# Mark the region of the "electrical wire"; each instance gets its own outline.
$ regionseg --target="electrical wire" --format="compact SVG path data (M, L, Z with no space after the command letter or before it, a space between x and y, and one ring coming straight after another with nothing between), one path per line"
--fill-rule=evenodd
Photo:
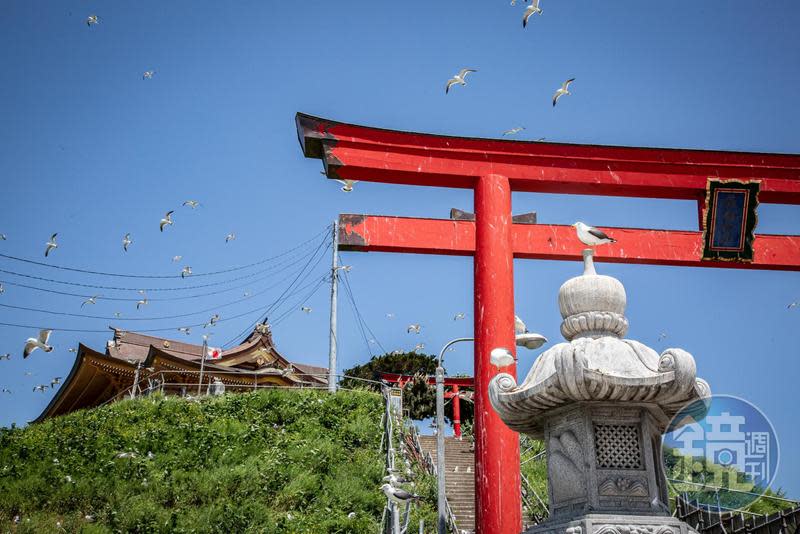
M388 353L378 338L371 329L361 313L356 302L349 279L349 274L344 270L345 274L343 278L345 283L343 284L355 310L357 316L363 325L375 341L384 354Z
M0 254L0 257L29 264L55 269L94 275L125 278L150 279L167 279L180 278L180 275L146 275L115 273L78 268L54 265L26 258L22 258L5 254ZM328 225L324 230L293 248L275 256L263 259L246 265L233 267L225 269L203 273L198 273L191 275L196 277L218 275L245 269L268 262L283 256L315 240L324 233L329 233L332 225Z
M348 297L348 300L359 330L368 352L371 358L374 356L365 330L354 303L354 299L352 298L352 294L349 289L347 283L343 284L345 289L345 293Z

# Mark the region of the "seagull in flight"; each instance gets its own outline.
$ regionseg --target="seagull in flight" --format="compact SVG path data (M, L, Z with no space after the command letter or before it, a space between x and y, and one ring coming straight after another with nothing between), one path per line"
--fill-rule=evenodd
M84 305L88 304L92 304L92 305L96 304L96 300L102 295L95 295L82 302L81 307L81 309Z
M47 390L49 386L48 386L44 384L42 384L34 386L33 391L34 392L38 391L43 392L45 392L46 388Z
M186 266L182 269L181 273L181 277L184 278L187 276L193 275L192 274L192 269L190 266Z
M99 19L97 15L91 15L86 19L87 26L92 27L90 26L95 25L99 23Z
M182 256L180 255L176 255L174 256L173 256L171 261L173 262L177 262L181 260L182 258Z
M463 320L465 317L465 313L463 312L459 312L461 313L457 313L453 318L454 321L461 320Z
M300 308L304 313L308 314L312 312L312 308L307 306L303 306Z
M421 325L419 324L410 324L407 328L407 333L415 332L413 333L418 334L419 334L421 330Z
M526 127L515 127L511 129L506 131L501 135L505 136L512 136L526 129L524 128Z
M587 225L579 221L571 225L576 228L576 232L578 237L581 242L589 246L595 246L603 244L616 242L616 240L610 237L600 230L596 228Z
M528 6L524 13L523 18L523 28L527 27L528 20L532 15L537 14L542 15L542 10L539 6L540 0L532 0L531 6Z
M667 338L667 334L664 332L663 332L659 334L658 339L659 342Z
M191 332L190 327L180 327L179 326L178 331L185 334L186 335L190 335Z
M12 391L10 389L6 388L2 388L0 391L0 393L5 393L12 394Z
M165 226L169 225L173 225L172 217L172 213L174 213L174 210L170 210L165 214L164 218L161 219L160 224L160 231L163 232Z
M458 84L463 86L467 85L465 79L468 73L473 72L477 72L476 69L463 68L452 78L449 79L446 85L446 94L449 93L449 90L453 85Z
M59 377L54 377L51 381L50 385L51 389L54 385L57 385L61 383L62 379L62 377L58 376Z
M152 79L154 74L154 71L152 70L148 70L144 72L142 78L145 79Z
M0 355L0 360L10 360L11 358L11 353L8 353Z
M203 325L203 329L209 326L215 326L218 321L220 317L219 314L214 314L210 319L208 322Z
M4 241L8 239L7 238L5 234L0 233L0 241Z
M37 338L29 338L27 339L24 347L23 358L27 358L35 349L41 349L47 352L53 351L53 347L47 344L52 331L49 329L41 329Z
M787 309L790 309L800 306L800 301L796 301L791 303L787 306Z
M75 353L77 353L78 348L71 347L69 349L68 347L68 352Z
M148 304L148 300L146 296L146 294L144 290L140 290L139 293L144 297L138 301L137 301L136 305L137 311L142 306L144 306Z
M554 108L557 102L562 96L567 95L571 95L568 89L569 85L576 79L574 78L570 78L564 82L560 88L556 91L553 97L552 103Z
M194 209L201 205L198 201L194 200L186 200L188 201L184 201L182 205L184 206L188 206L193 209Z
M130 233L126 233L122 241L124 251L127 252L128 248L129 245L132 244L131 235Z
M386 313L386 318L391 320L395 318L395 314L390 312L388 313Z
M6 291L5 290L3 286L1 282L0 285L0 294L2 294Z
M417 352L422 350L425 348L425 344L423 343L417 343L412 351L413 352Z
M56 249L58 246L57 242L56 244L56 239L57 233L54 233L46 244L45 258L46 257L48 257L51 250Z
M493 365L499 368L510 366L517 360L513 355L508 349L500 347L493 349L490 353L490 360Z
M357 182L358 184L358 180L352 180L348 179L340 180L335 180L344 186L340 190L346 193L349 193L353 191L353 187Z
M225 238L225 242L227 243L231 241L236 239L236 237L235 233L232 233L232 232L228 234L227 235Z

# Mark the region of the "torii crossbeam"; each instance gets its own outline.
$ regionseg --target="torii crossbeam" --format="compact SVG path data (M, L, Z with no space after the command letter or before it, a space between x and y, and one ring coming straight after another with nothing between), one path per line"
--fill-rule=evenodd
M487 387L493 376L501 371L515 375L515 367L495 368L489 364L489 352L496 347L514 348L513 257L578 261L582 247L568 226L511 224L511 191L693 200L698 202L698 213L703 214L709 177L760 182L759 202L766 203L800 204L800 156L786 155L600 146L480 139L402 132L341 123L298 113L296 119L298 135L305 157L322 159L327 177L332 178L421 186L473 188L475 222L342 214L339 237L342 250L468 255L474 255L475 419L476 529L483 534L517 534L521 528L521 511L518 436L505 426L489 405ZM599 261L668 265L800 270L800 236L756 236L752 262L702 261L703 238L700 232L635 229L609 229L620 243L604 246L594 257Z

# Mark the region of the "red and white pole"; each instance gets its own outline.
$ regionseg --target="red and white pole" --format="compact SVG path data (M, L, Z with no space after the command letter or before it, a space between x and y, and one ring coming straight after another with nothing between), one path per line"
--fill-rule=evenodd
M500 371L490 363L490 353L493 348L504 347L515 353L513 277L513 253L511 239L511 192L508 177L491 174L477 178L474 193L474 204L476 219L476 247L474 259L475 321L474 330L476 339L474 356L475 390L474 407L476 514L476 533L481 534L518 534L522 528L520 483L519 436L507 427L492 408L488 398L488 383ZM516 365L501 370L516 376Z

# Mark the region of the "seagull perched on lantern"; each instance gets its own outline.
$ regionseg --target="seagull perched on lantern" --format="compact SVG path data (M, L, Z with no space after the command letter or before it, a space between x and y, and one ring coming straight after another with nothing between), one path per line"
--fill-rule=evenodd
M603 244L616 242L616 240L610 237L600 230L594 227L589 226L579 221L571 225L576 228L577 236L581 242L589 246L595 246Z

